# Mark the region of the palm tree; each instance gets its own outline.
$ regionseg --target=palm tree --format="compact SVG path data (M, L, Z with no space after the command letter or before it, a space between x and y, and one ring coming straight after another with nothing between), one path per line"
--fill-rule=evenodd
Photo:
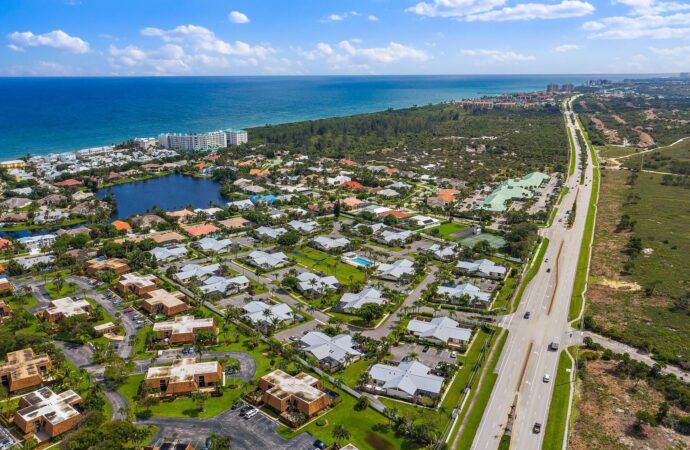
M340 424L335 424L332 431L332 436L337 446L339 447L339 443L344 440L348 440L351 435L349 431L344 427Z

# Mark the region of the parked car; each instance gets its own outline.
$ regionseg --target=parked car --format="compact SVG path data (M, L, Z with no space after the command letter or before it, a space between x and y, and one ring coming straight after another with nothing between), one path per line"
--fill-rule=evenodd
M248 412L254 408L248 405L243 407L240 410L240 416L245 416L247 413Z
M533 433L535 434L539 434L541 430L542 424L538 422L536 422L533 427Z
M424 353L428 352L428 351L430 347L428 345L426 346L422 349L423 354Z
M551 268L547 268L546 272L549 273L551 272Z
M526 311L523 317L525 318L523 319L529 319L531 315L530 311Z
M241 401L239 401L232 405L231 410L236 410L242 406L243 404L243 402Z
M258 414L260 412L256 409L253 408L244 415L245 419L248 419Z
M291 336L288 338L290 342L295 342L298 338L295 336Z
M451 358L455 358L457 357L457 353L454 351L452 351L450 355Z
M323 450L327 448L326 444L320 440L316 440L313 445L314 445L315 448Z

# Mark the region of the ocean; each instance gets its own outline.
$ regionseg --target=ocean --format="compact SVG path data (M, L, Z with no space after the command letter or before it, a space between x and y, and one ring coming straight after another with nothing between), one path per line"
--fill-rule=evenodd
M459 99L513 92L543 90L548 83L581 83L592 78L623 79L628 75L489 75L485 76L321 76L299 77L145 77L119 78L0 78L0 161L27 155L70 151L122 142L130 138L154 136L164 132L200 132L229 128L240 128L370 112Z

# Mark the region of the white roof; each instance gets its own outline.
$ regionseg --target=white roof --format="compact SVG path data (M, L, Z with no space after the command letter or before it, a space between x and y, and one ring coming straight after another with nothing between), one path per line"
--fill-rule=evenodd
M412 236L413 232L408 230L398 231L384 230L377 234L377 238L385 243L389 243L397 241L404 241L408 239Z
M196 318L193 316L185 315L187 316L180 316L176 317L171 321L153 323L153 330L156 331L171 330L173 334L194 332L197 328L204 328L211 327L215 324L213 318Z
M421 338L434 338L440 341L447 343L449 339L468 342L471 336L471 330L459 327L457 322L447 317L437 317L428 322L415 319L411 320L408 324L407 329L416 335Z
M162 261L175 258L186 255L187 251L186 247L183 244L178 246L170 247L159 247L153 248L150 252L157 261Z
M365 304L370 303L375 303L381 305L386 301L382 296L382 292L374 287L368 287L357 293L345 293L337 304L340 309L358 309Z
M203 250L211 250L217 252L221 251L233 244L232 240L228 239L218 239L210 237L204 237L195 243Z
M175 276L180 281L184 280L188 280L194 277L200 278L204 278L211 275L215 273L219 270L220 266L219 264L212 264L204 266L197 264L191 263L183 266L180 270Z
M362 354L353 348L355 343L351 336L346 334L342 334L332 337L330 337L321 332L316 331L312 331L304 335L300 340L304 351L310 353L320 361L330 358L341 363L345 361L347 355L359 356Z
M270 254L262 251L254 251L246 257L255 265L260 266L277 267L287 262L287 257L283 252L278 252Z
M291 309L287 304L281 303L274 305L270 305L261 301L253 301L246 304L243 308L245 312L245 317L249 318L252 323L271 322L275 318L281 321L291 320L293 316L293 313ZM264 311L269 311L268 315L265 315Z
M310 272L303 272L298 275L297 278L299 282L298 287L300 291L307 291L314 290L316 291L337 289L339 283L336 277L332 276L320 276Z
M213 276L204 281L203 285L198 288L203 292L208 293L215 292L224 293L233 288L237 288L248 285L251 281L246 277L240 274L240 276L229 278L218 276Z
M406 275L413 275L415 271L414 270L414 265L412 261L405 259L401 259L391 263L383 263L378 266L377 271L378 276L385 277L400 278Z
M17 414L21 416L26 422L32 422L37 419L42 417L53 425L59 424L79 414L79 412L71 405L81 401L81 397L72 390L68 390L56 395L51 389L47 387L42 388L22 396L22 399L29 403L30 405L18 410Z
M416 361L401 362L397 367L383 364L375 364L368 370L373 380L384 383L383 388L400 390L410 395L415 395L418 390L437 394L441 391L444 379L438 376L429 374L430 368Z
M465 270L469 272L475 272L484 275L490 275L495 273L503 276L506 272L506 267L497 264L490 260L486 259L478 259L480 260L468 261L461 261L457 263L456 267Z
M335 239L327 236L318 236L312 240L322 247L328 249L334 249L346 246L350 244L349 240L345 238L339 238Z
M263 226L256 229L256 233L261 236L265 236L274 239L278 238L281 235L287 232L286 228L280 227L269 227Z
M426 250L430 253L441 259L448 257L454 257L456 250L456 246L454 244L441 246L440 244L435 244L430 247Z
M472 299L484 302L488 302L491 296L489 293L481 292L479 288L472 284L467 283L455 286L439 286L437 289L437 294L446 295L457 298L467 295Z
M314 221L310 221L292 220L287 224L292 228L297 231L305 232L309 233L317 229L319 225Z

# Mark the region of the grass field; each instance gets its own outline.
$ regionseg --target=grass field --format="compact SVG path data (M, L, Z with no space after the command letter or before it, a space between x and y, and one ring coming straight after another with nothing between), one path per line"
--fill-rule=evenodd
M339 257L328 254L306 246L301 246L294 249L298 254L292 252L288 253L289 258L311 270L334 276L343 284L348 284L364 281L365 276L364 272L355 267L340 261Z
M690 210L690 193L686 188L661 185L662 175L642 172L632 186L627 184L629 172L605 171L602 179L601 218L597 220L590 286L588 293L588 314L596 324L597 331L627 343L677 361L690 361L690 348L685 342L690 334L690 325L686 313L672 309L673 298L684 296L688 290L687 280L690 267ZM642 239L642 247L651 249L651 253L638 255L627 273L623 264L629 259L624 247L632 235ZM633 232L615 232L616 226L622 214L628 214L636 223ZM618 287L628 285L629 289Z
M54 282L51 281L45 284L45 288L48 293L52 299L56 299L71 296L76 294L77 290L76 286L67 282L63 283L62 289L58 290L58 289Z
M587 279L592 247L591 247L594 237L594 229L597 210L596 207L599 195L600 175L600 171L595 153L591 149L594 165L592 185L592 193L590 199L583 236L580 249L575 280L569 310L569 320L574 320L578 318L582 311L583 299L583 294L587 286Z
M471 409L465 412L465 415L469 415L464 429L459 439L457 448L464 449L469 449L471 446L479 426L489 400L498 375L494 373L497 364L508 336L508 332L504 332L502 336L496 341L493 356L489 363L483 383L476 393L475 403ZM478 380L473 385L472 389L477 389Z
M565 431L571 386L570 379L572 368L572 362L566 351L560 353L557 375L554 380L554 390L552 396L544 434L543 450L561 450L563 446L563 439Z
M228 409L233 404L239 400L242 392L238 389L235 390L225 389L220 397L210 397L204 404L204 409L200 410L194 400L189 397L178 397L174 399L165 399L154 405L149 408L153 416L166 417L181 417L204 418L211 418ZM132 405L133 399L137 394L140 386L144 378L144 374L130 375L123 385L118 388L121 393Z
M438 237L448 240L455 241L459 240L453 235L470 227L465 224L454 222L447 222L435 227L425 231L430 234L434 230L438 230Z
M570 146L570 155L569 162L568 177L575 173L576 166L577 154L571 129L568 126L568 134Z
M658 149L647 153L636 155L622 160L623 166L632 169L640 169L674 173L682 166L686 168L690 165L690 138L675 145Z
M634 147L627 147L613 146L610 145L606 146L598 146L594 149L599 153L601 157L606 158L615 158L632 154L639 152L641 149Z
M519 305L526 287L536 275L540 268L549 244L549 238L543 238L537 254L524 279L520 285L518 291L512 304L511 311L515 311Z

